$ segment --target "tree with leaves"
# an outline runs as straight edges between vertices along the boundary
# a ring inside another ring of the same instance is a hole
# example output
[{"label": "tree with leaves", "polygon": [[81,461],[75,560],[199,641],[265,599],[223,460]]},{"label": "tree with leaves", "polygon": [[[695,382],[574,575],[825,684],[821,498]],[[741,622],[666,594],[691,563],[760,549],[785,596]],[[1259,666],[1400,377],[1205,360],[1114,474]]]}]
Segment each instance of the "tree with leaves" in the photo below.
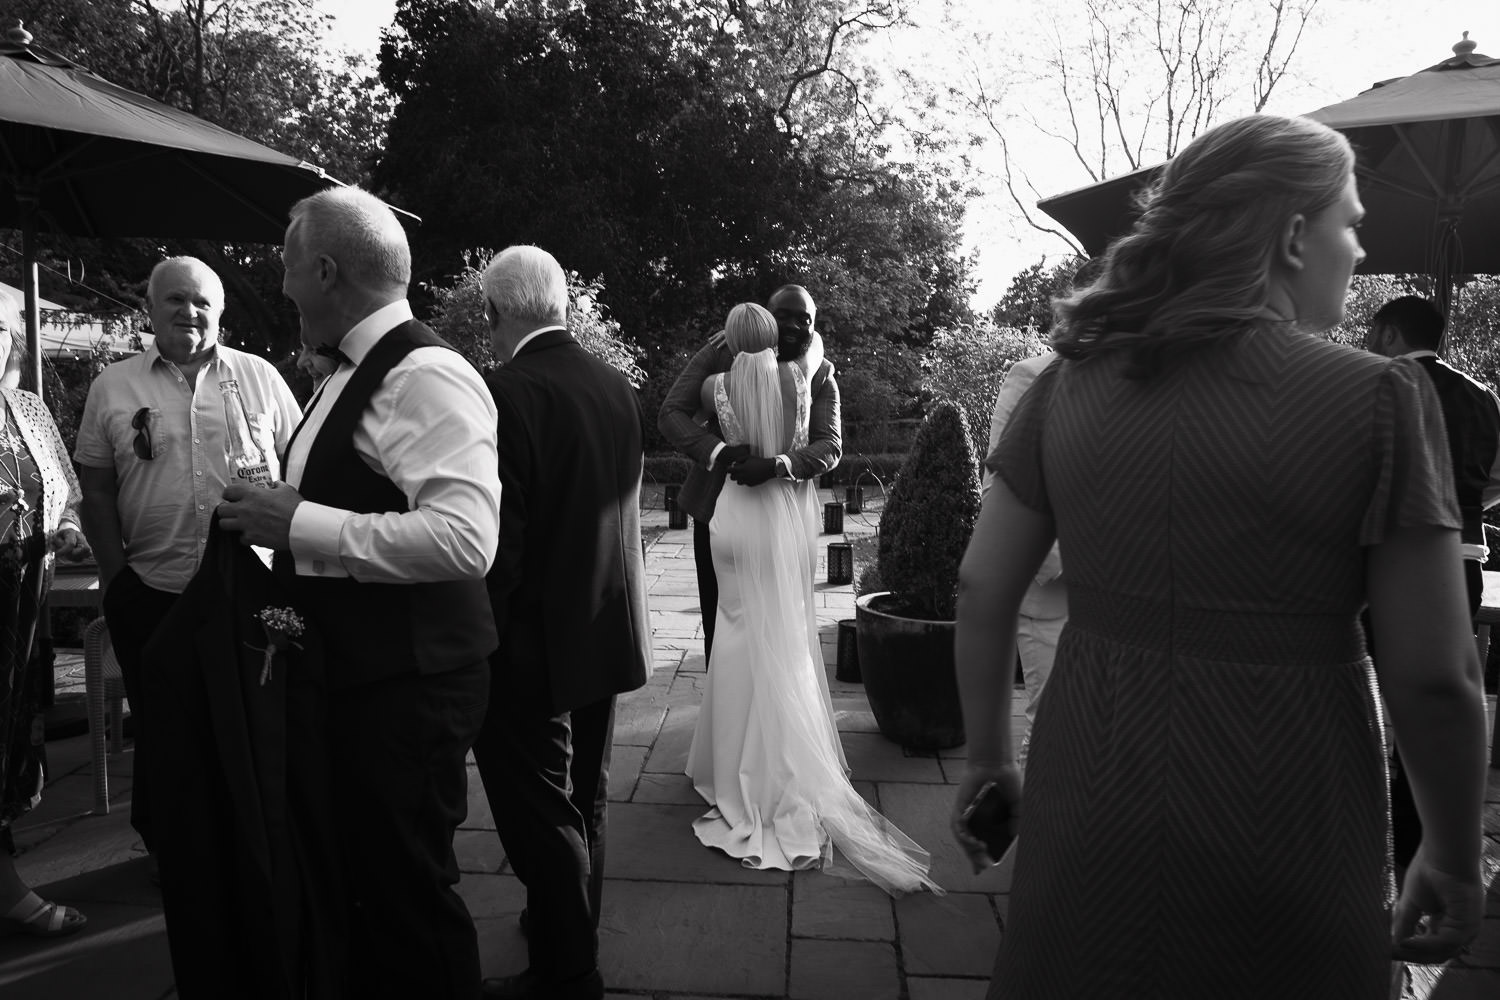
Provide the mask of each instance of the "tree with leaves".
[{"label": "tree with leaves", "polygon": [[762,301],[776,285],[794,279],[813,289],[824,334],[835,341],[871,333],[884,337],[924,336],[967,306],[967,265],[957,251],[964,192],[956,182],[914,161],[893,162],[883,141],[890,121],[871,98],[871,77],[857,56],[860,39],[902,16],[898,7],[795,0],[711,8],[660,0],[531,0],[491,8],[449,0],[402,0],[381,56],[381,77],[397,104],[376,181],[425,220],[413,237],[419,274],[432,281],[475,239],[542,244],[579,272],[602,275],[611,313],[638,342],[669,357],[698,344],[735,301]]}]

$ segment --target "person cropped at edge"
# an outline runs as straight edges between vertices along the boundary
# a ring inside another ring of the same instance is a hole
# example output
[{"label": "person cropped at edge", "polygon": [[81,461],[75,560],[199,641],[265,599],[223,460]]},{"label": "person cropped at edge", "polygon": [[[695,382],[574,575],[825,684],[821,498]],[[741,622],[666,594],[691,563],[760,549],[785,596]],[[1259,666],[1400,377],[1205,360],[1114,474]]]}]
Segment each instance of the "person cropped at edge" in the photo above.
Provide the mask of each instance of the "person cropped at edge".
[{"label": "person cropped at edge", "polygon": [[465,757],[479,730],[488,701],[488,656],[498,645],[484,580],[496,550],[501,489],[497,473],[496,408],[479,374],[468,361],[413,317],[406,296],[412,263],[405,234],[391,209],[360,188],[322,190],[294,205],[283,251],[284,293],[299,309],[304,343],[340,359],[287,446],[286,481],[268,489],[235,485],[225,491],[220,524],[247,542],[275,550],[275,575],[322,637],[328,692],[328,753],[335,786],[328,806],[344,857],[349,943],[345,981],[348,995],[476,999],[481,989],[477,937],[467,906],[453,888],[460,878],[452,839],[467,810]]},{"label": "person cropped at edge", "polygon": [[[1028,588],[1019,610],[1017,641],[1027,699],[1025,710],[1027,729],[1018,752],[1018,765],[1025,767],[1038,705],[1055,660],[1059,637],[1067,619],[1067,596],[1059,547],[1054,543]],[[1057,358],[1055,352],[1049,352],[1019,360],[1008,371],[999,390],[992,413],[987,453],[993,452],[1016,405],[1041,372]],[[995,474],[987,468],[983,470],[982,492],[988,494]]]},{"label": "person cropped at edge", "polygon": [[[1413,358],[1431,380],[1441,405],[1449,448],[1455,491],[1462,517],[1461,548],[1471,624],[1483,598],[1483,564],[1488,555],[1483,522],[1483,511],[1500,501],[1500,400],[1490,388],[1448,364],[1437,355],[1447,321],[1430,301],[1414,296],[1401,296],[1383,305],[1370,320],[1367,347],[1381,356]],[[1399,754],[1393,754],[1391,789],[1393,855],[1399,872],[1409,865],[1421,839],[1421,824]]]},{"label": "person cropped at edge", "polygon": [[0,293],[0,368],[8,374],[0,393],[4,412],[0,424],[0,931],[48,937],[72,934],[83,927],[87,918],[73,907],[42,899],[19,878],[12,857],[11,824],[38,804],[50,775],[46,767],[44,701],[51,664],[31,653],[53,553],[68,561],[86,557],[89,548],[78,531],[80,490],[60,435],[42,400],[7,377],[21,369],[27,340],[19,309],[12,298]]},{"label": "person cropped at edge", "polygon": [[[1421,369],[1317,337],[1342,318],[1363,216],[1347,140],[1310,119],[1257,115],[1213,128],[1181,150],[1143,201],[1135,227],[1108,250],[1098,278],[1059,304],[1055,361],[1021,401],[988,465],[997,473],[961,568],[956,654],[970,754],[951,818],[956,840],[980,864],[985,848],[962,829],[961,808],[989,781],[1019,810],[1013,888],[989,997],[1387,997],[1392,960],[1444,961],[1476,935],[1484,909],[1480,864],[1485,741],[1483,692],[1458,569],[1459,522],[1437,400]],[[1068,552],[1070,616],[1039,713],[1022,795],[1009,732],[1016,607],[1052,541]],[[1427,833],[1396,904],[1389,851],[1382,690]],[[1367,599],[1382,656],[1372,669],[1357,617]]]},{"label": "person cropped at edge", "polygon": [[130,702],[137,751],[131,796],[131,823],[155,861],[148,768],[141,767],[151,728],[141,652],[199,566],[214,510],[224,486],[232,480],[225,449],[225,409],[219,382],[237,380],[252,433],[266,455],[273,475],[279,474],[279,460],[301,411],[283,378],[267,360],[219,343],[219,323],[225,304],[223,285],[214,271],[195,257],[162,260],[152,270],[147,287],[154,341],[144,352],[109,365],[91,384],[79,426],[74,455],[83,489],[82,518],[99,566],[102,608]]}]

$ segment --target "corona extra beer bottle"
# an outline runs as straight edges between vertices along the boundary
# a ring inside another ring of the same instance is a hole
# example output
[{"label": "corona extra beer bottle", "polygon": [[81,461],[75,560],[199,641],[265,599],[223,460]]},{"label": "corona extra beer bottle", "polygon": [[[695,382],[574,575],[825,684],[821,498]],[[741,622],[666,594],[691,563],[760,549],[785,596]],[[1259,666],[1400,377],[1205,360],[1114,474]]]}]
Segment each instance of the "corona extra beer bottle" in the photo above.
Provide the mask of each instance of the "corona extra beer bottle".
[{"label": "corona extra beer bottle", "polygon": [[273,481],[267,457],[254,439],[240,392],[237,380],[230,379],[219,382],[224,404],[226,425],[225,445],[229,468],[236,480],[252,486],[270,487]]}]

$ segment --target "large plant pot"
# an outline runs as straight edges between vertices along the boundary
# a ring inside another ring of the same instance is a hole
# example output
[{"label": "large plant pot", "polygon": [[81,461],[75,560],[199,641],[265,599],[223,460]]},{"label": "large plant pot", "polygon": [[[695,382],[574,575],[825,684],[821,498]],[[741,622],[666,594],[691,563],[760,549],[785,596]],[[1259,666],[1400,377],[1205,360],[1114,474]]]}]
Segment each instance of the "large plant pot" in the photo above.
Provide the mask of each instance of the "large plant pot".
[{"label": "large plant pot", "polygon": [[857,646],[860,669],[868,700],[882,735],[906,747],[918,750],[938,750],[962,745],[965,737],[956,678],[953,643],[955,623],[907,618],[893,612],[900,604],[888,591],[863,595],[856,600]]}]

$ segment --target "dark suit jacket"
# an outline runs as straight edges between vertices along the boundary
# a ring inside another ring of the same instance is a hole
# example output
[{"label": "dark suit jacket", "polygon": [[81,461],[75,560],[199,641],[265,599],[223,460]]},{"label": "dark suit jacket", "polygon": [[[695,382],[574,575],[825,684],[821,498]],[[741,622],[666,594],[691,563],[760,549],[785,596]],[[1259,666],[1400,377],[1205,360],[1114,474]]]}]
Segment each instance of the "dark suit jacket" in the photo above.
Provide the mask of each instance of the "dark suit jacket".
[{"label": "dark suit jacket", "polygon": [[[701,408],[701,384],[712,375],[729,371],[734,356],[726,346],[707,345],[695,354],[668,392],[658,414],[658,428],[666,439],[694,462],[677,500],[680,507],[700,521],[710,520],[727,473],[710,468],[710,460],[715,447],[723,441],[716,415],[710,415],[706,426],[695,419]],[[838,465],[842,453],[840,397],[831,362],[824,360],[812,377],[808,445],[788,452],[793,476],[800,480],[816,477]]]},{"label": "dark suit jacket", "polygon": [[1495,471],[1497,453],[1500,449],[1500,407],[1490,389],[1432,355],[1425,355],[1415,359],[1428,374],[1438,394],[1449,444],[1456,494],[1463,519],[1462,541],[1469,544],[1484,544],[1482,499]]},{"label": "dark suit jacket", "polygon": [[498,411],[499,474],[502,485],[499,547],[487,581],[500,646],[491,659],[493,684],[556,714],[642,686],[650,672],[652,653],[639,513],[639,496],[643,467],[643,418],[635,391],[621,373],[588,353],[564,330],[542,332],[488,380]]},{"label": "dark suit jacket", "polygon": [[201,566],[143,652],[152,737],[136,765],[150,768],[161,857],[162,895],[178,993],[182,998],[313,998],[337,996],[343,937],[343,897],[331,815],[326,810],[332,780],[323,743],[326,727],[321,637],[311,628],[297,640],[301,647],[276,658],[270,680],[260,684],[266,635],[255,617],[264,607],[296,607],[252,550],[225,536],[214,521]]}]

